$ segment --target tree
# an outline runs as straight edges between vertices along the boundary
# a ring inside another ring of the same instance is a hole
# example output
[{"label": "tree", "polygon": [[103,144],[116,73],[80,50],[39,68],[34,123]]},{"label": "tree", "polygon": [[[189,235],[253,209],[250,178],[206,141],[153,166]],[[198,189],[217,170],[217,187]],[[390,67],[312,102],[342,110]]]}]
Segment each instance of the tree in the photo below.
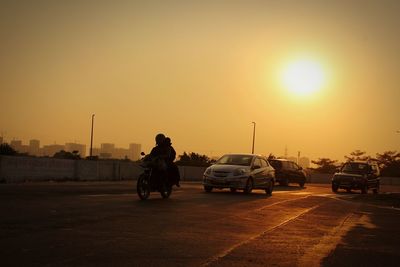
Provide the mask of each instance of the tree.
[{"label": "tree", "polygon": [[315,160],[310,161],[314,164],[318,166],[319,167],[313,168],[313,169],[318,172],[325,173],[335,173],[338,167],[336,164],[337,162],[336,160],[332,160],[328,158],[318,158],[320,159],[313,161]]},{"label": "tree", "polygon": [[347,160],[348,161],[358,161],[358,160],[362,161],[366,161],[370,159],[371,159],[371,157],[366,155],[366,151],[356,150],[352,152],[351,152],[349,156],[344,156]]},{"label": "tree", "polygon": [[176,163],[179,165],[198,166],[208,166],[214,162],[214,161],[207,156],[205,155],[201,155],[197,153],[192,152],[188,154],[188,153],[185,152],[181,155],[179,155],[179,159]]},{"label": "tree", "polygon": [[53,158],[66,159],[80,159],[79,151],[76,150],[71,153],[66,151],[62,150],[54,154]]},{"label": "tree", "polygon": [[381,154],[377,153],[376,156],[379,166],[381,169],[381,174],[384,176],[396,176],[396,177],[400,176],[400,153],[396,151],[385,151],[385,152]]},{"label": "tree", "polygon": [[0,143],[0,155],[16,155],[18,154],[16,150],[13,149],[10,145],[6,143],[2,143],[1,145]]}]

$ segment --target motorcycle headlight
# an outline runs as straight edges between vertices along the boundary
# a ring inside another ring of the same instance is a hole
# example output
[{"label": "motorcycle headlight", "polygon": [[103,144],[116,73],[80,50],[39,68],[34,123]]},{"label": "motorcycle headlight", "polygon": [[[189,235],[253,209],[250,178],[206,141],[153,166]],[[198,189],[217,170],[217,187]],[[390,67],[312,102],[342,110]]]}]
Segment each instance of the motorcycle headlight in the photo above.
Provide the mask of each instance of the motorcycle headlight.
[{"label": "motorcycle headlight", "polygon": [[246,173],[246,170],[241,168],[240,169],[236,169],[233,173],[234,176],[237,176],[242,175]]}]

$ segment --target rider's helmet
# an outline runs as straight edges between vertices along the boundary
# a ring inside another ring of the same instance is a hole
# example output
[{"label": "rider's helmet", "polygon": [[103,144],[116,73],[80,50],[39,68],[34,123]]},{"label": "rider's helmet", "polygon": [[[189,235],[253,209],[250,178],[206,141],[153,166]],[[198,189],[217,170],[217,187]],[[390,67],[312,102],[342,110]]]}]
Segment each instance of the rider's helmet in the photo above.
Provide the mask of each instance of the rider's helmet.
[{"label": "rider's helmet", "polygon": [[157,145],[158,145],[162,144],[165,140],[165,135],[161,133],[160,133],[156,135],[155,140]]}]

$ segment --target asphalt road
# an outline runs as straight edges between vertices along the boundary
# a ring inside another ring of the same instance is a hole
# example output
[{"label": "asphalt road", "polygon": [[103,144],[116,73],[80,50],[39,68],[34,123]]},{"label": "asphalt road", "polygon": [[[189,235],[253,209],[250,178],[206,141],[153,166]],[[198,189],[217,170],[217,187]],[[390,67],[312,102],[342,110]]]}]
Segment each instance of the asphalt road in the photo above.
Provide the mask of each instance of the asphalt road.
[{"label": "asphalt road", "polygon": [[296,186],[277,187],[270,198],[262,191],[255,190],[252,194],[232,193],[226,190],[205,193],[199,184],[185,183],[173,192],[170,199],[162,199],[159,194],[153,193],[147,201],[140,201],[136,195],[134,182],[111,182],[45,183],[0,184],[0,266],[231,266],[400,266],[400,215],[399,194],[389,194],[384,192],[400,192],[400,187],[384,187],[380,195],[352,193],[332,194],[328,185],[308,185],[303,189]]}]

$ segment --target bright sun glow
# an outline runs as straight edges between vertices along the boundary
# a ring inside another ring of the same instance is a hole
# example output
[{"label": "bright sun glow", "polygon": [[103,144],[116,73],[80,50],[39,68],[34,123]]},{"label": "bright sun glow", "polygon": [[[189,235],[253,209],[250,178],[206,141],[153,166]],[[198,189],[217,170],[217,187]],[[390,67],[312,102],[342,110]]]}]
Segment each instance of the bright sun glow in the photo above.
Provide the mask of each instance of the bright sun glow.
[{"label": "bright sun glow", "polygon": [[292,93],[299,95],[309,95],[315,92],[320,89],[323,84],[324,80],[324,74],[321,67],[318,63],[311,61],[303,60],[294,62],[288,65],[284,71],[282,77],[284,86]]}]

